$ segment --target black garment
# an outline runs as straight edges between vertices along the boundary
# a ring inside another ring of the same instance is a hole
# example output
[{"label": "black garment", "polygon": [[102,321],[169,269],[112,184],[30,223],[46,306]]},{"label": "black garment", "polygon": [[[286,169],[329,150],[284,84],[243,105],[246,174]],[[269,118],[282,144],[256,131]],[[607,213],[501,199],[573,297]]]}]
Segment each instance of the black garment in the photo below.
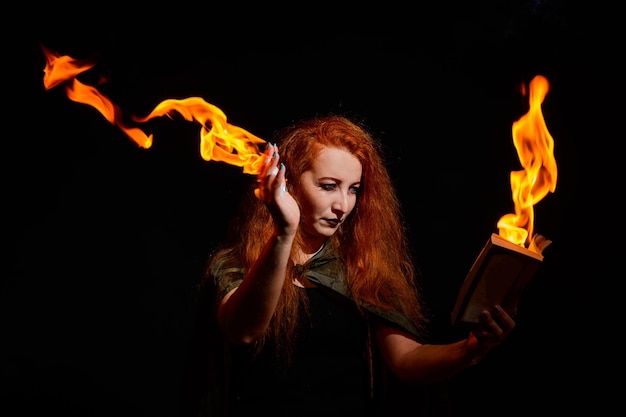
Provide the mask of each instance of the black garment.
[{"label": "black garment", "polygon": [[[328,243],[305,264],[296,266],[297,273],[305,277],[311,282],[329,289],[338,294],[351,299],[350,291],[348,289],[346,278],[345,266],[342,260],[338,258],[332,244]],[[421,336],[416,327],[406,315],[399,311],[384,310],[362,301],[360,306],[376,316],[409,333],[421,341]],[[224,272],[224,276],[216,277],[217,293],[217,300],[221,300],[229,291],[240,285],[245,275],[245,270],[237,267]]]},{"label": "black garment", "polygon": [[[248,416],[253,413],[266,412],[274,416],[357,416],[362,417],[388,415],[379,412],[380,398],[375,394],[379,389],[376,382],[381,383],[381,367],[371,364],[377,362],[376,353],[368,334],[368,326],[373,317],[383,320],[418,337],[418,331],[411,321],[401,312],[383,310],[365,303],[360,304],[366,316],[357,311],[357,307],[348,290],[344,263],[337,257],[332,245],[328,244],[304,265],[296,266],[296,273],[305,277],[318,287],[304,289],[310,302],[311,327],[300,326],[300,335],[292,364],[288,367],[281,366],[274,358],[272,346],[265,346],[261,355],[253,359],[253,355],[244,347],[226,346],[226,356],[216,361],[226,365],[217,371],[216,385],[210,389],[207,410],[219,409],[218,415],[224,410],[223,399],[227,400],[228,417]],[[242,282],[246,270],[237,267],[222,272],[222,277],[213,277],[216,291],[214,301],[221,300],[223,296]]]},{"label": "black garment", "polygon": [[278,417],[329,416],[367,416],[371,409],[368,365],[366,352],[367,328],[366,322],[352,306],[332,299],[319,288],[304,289],[309,299],[311,311],[311,323],[301,330],[293,362],[288,367],[276,361],[271,346],[267,346],[262,354],[253,360],[249,358],[246,349],[233,349],[230,398],[231,416],[270,415]]}]

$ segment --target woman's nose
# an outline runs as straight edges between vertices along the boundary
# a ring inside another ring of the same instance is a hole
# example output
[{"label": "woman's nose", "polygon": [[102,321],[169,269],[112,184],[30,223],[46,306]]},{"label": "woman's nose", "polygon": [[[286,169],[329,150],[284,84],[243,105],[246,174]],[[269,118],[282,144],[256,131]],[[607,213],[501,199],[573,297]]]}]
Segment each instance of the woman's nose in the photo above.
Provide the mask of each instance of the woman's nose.
[{"label": "woman's nose", "polygon": [[338,192],[337,197],[333,203],[332,207],[334,211],[339,211],[337,212],[345,213],[348,209],[348,197],[343,193],[339,193]]}]

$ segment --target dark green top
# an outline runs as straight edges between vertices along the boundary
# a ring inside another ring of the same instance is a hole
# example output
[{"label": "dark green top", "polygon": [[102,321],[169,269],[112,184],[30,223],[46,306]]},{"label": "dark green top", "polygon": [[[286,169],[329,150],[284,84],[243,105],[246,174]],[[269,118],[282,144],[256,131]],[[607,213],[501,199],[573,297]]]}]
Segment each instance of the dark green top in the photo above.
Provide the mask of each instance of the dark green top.
[{"label": "dark green top", "polygon": [[[311,282],[319,286],[320,285],[346,297],[352,299],[350,292],[347,285],[345,267],[344,263],[337,256],[331,244],[327,244],[305,264],[296,266],[296,273],[307,278]],[[420,339],[420,335],[414,323],[405,315],[399,311],[384,310],[365,302],[361,301],[359,304],[369,312],[383,319]],[[218,283],[219,290],[218,299],[220,299],[227,293],[234,288],[240,285],[243,280],[246,270],[233,268],[227,271],[225,276]]]},{"label": "dark green top", "polygon": [[[229,387],[221,393],[227,398],[227,416],[242,416],[262,412],[301,416],[310,415],[344,415],[378,416],[374,392],[378,390],[376,380],[381,379],[376,350],[372,348],[367,316],[375,316],[419,338],[419,332],[410,319],[400,312],[384,310],[364,302],[360,302],[361,310],[359,312],[347,286],[345,265],[337,255],[331,244],[327,244],[304,265],[296,265],[296,274],[306,278],[317,287],[298,289],[305,292],[310,304],[310,322],[300,326],[293,362],[286,368],[276,361],[271,342],[255,357],[247,347],[231,346],[226,357]],[[242,268],[230,268],[215,278],[218,300],[243,281],[246,271]],[[224,398],[217,390],[217,396]]]}]

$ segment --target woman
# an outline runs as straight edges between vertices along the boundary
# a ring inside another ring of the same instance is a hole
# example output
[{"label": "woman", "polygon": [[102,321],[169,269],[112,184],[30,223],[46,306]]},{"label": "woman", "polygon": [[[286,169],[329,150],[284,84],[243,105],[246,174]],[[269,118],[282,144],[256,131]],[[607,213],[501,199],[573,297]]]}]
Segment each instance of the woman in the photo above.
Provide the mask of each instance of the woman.
[{"label": "woman", "polygon": [[516,325],[511,317],[498,306],[483,313],[482,323],[471,330],[465,340],[439,345],[426,343],[427,321],[398,201],[378,143],[362,126],[344,117],[331,115],[297,123],[279,132],[275,144],[267,144],[263,167],[239,217],[235,218],[228,242],[210,257],[205,282],[216,287],[214,318],[227,344],[227,391],[218,391],[226,400],[225,410],[229,416],[245,416],[267,412],[274,416],[337,415],[383,415],[377,396],[382,390],[384,370],[409,385],[434,384],[445,380],[479,360],[506,337]]}]

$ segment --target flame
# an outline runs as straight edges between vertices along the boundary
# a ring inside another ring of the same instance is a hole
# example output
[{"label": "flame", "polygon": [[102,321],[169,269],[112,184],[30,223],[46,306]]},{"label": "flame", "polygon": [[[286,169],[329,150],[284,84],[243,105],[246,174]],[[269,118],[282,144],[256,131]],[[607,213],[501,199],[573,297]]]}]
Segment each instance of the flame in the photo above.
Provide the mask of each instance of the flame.
[{"label": "flame", "polygon": [[[170,114],[175,111],[184,117],[188,121],[196,121],[202,126],[200,135],[201,139],[200,150],[201,157],[208,161],[212,159],[225,162],[229,164],[243,167],[245,173],[255,174],[259,172],[261,167],[261,160],[258,145],[266,142],[241,128],[228,124],[225,115],[222,110],[198,97],[191,97],[182,100],[168,99],[158,104],[150,114],[143,118],[133,117],[137,122],[144,122],[156,117]],[[211,126],[210,130],[206,126]]]},{"label": "flame", "polygon": [[[168,99],[161,102],[146,117],[131,116],[131,120],[136,123],[144,123],[156,117],[171,116],[173,112],[177,112],[187,121],[201,124],[200,139],[200,155],[205,161],[215,160],[242,167],[245,174],[256,174],[261,170],[262,154],[258,146],[266,141],[241,128],[230,124],[222,110],[198,97],[190,97],[185,99]],[[79,60],[66,55],[59,55],[42,46],[46,61],[43,80],[46,90],[65,84],[66,94],[70,100],[94,107],[112,124],[119,128],[140,147],[147,149],[152,146],[153,134],[148,135],[139,128],[130,126],[124,122],[122,110],[94,87],[85,84],[76,79],[78,75],[92,68],[96,64],[88,60]]]},{"label": "flame", "polygon": [[546,126],[542,112],[541,105],[549,89],[549,83],[545,77],[538,75],[533,78],[529,84],[529,111],[514,123],[512,127],[513,142],[518,154],[523,170],[511,172],[510,179],[515,212],[503,215],[497,223],[500,236],[516,244],[523,246],[530,245],[530,249],[540,253],[542,245],[535,242],[539,237],[539,242],[544,240],[542,236],[533,236],[534,220],[534,205],[540,201],[550,192],[554,192],[556,188],[557,172],[557,167],[554,155],[554,141]]},{"label": "flame", "polygon": [[84,60],[79,60],[66,55],[62,56],[58,56],[43,46],[42,48],[46,57],[46,66],[44,70],[44,87],[48,90],[64,83],[67,96],[73,101],[89,105],[97,109],[112,124],[118,127],[140,146],[148,149],[152,143],[152,136],[147,136],[141,129],[129,127],[122,121],[122,113],[119,107],[112,103],[108,98],[101,94],[94,87],[86,85],[76,79],[77,76],[93,67],[95,63]]}]

